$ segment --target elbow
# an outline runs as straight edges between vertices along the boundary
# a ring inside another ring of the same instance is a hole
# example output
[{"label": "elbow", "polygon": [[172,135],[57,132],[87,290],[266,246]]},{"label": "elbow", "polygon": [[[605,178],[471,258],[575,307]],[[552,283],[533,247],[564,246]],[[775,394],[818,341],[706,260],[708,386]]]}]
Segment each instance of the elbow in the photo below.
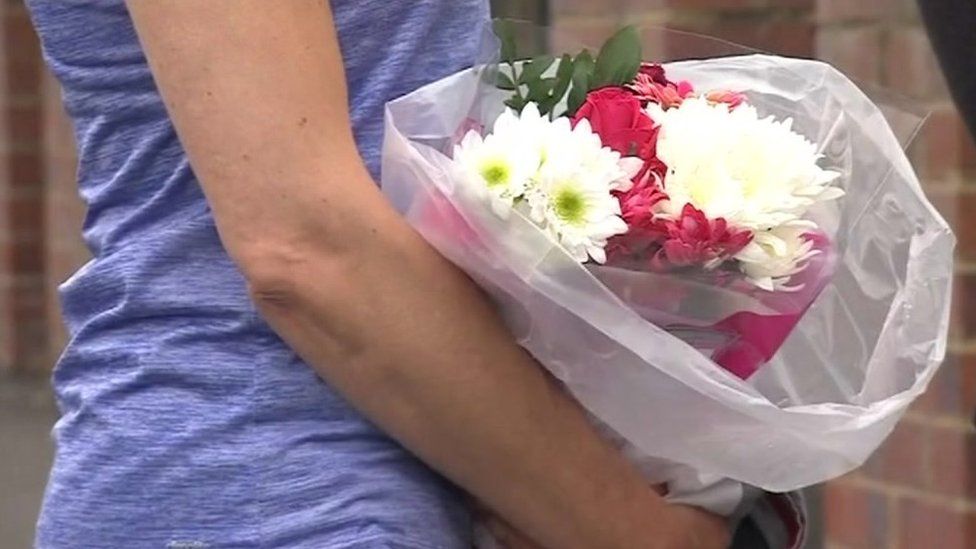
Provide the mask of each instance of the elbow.
[{"label": "elbow", "polygon": [[246,281],[250,299],[264,320],[302,356],[312,364],[330,364],[332,369],[369,361],[367,341],[372,330],[371,315],[363,313],[375,310],[369,282],[362,272],[366,258],[363,254],[327,249],[323,246],[296,245],[291,242],[266,242],[250,244],[237,261]]},{"label": "elbow", "polygon": [[302,252],[296,247],[265,241],[256,241],[238,247],[237,253],[233,254],[247,285],[249,296],[258,308],[286,309],[294,306],[300,299],[300,279],[296,275],[303,265]]},{"label": "elbow", "polygon": [[345,278],[341,265],[348,262],[346,258],[347,252],[331,249],[326,246],[314,246],[300,239],[266,238],[253,239],[235,247],[232,254],[246,282],[250,297],[257,307],[264,312],[279,310],[295,310],[306,300],[312,283],[321,288]]},{"label": "elbow", "polygon": [[322,230],[316,233],[287,238],[277,235],[252,238],[234,248],[233,256],[247,284],[249,294],[256,307],[267,316],[285,314],[292,316],[306,310],[318,315],[321,309],[343,308],[347,298],[356,298],[369,290],[362,273],[369,271],[377,245],[368,245],[355,236],[338,232],[329,237]]},{"label": "elbow", "polygon": [[266,263],[254,262],[241,267],[246,281],[249,296],[258,309],[287,309],[292,308],[300,302],[299,281],[293,276],[294,272],[270,262]]}]

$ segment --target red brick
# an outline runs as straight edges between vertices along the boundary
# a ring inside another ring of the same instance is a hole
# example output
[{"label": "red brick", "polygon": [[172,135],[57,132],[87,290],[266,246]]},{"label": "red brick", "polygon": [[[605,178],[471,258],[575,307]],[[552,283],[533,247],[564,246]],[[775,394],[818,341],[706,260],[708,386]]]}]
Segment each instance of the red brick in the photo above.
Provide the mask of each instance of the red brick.
[{"label": "red brick", "polygon": [[[915,406],[915,410],[926,415],[956,417],[969,421],[976,412],[976,353],[950,353],[946,360],[930,384],[927,391],[920,397]],[[937,455],[939,451],[933,443],[933,455]]]},{"label": "red brick", "polygon": [[[655,10],[659,10],[668,6],[670,0],[613,0],[616,4],[621,15],[626,16],[633,16]],[[593,3],[606,5],[610,2],[605,3],[597,1]],[[593,2],[593,0],[577,0],[580,1],[588,1]]]},{"label": "red brick", "polygon": [[14,106],[7,109],[8,136],[12,144],[28,144],[32,146],[39,146],[39,141],[41,137],[42,114],[39,105]]},{"label": "red brick", "polygon": [[919,0],[888,0],[889,17],[896,20],[906,21],[912,24],[917,24],[920,20],[918,5]]},{"label": "red brick", "polygon": [[[708,14],[712,12],[749,12],[763,14],[771,16],[781,13],[787,10],[798,11],[811,11],[815,8],[816,0],[663,0],[663,4],[678,10],[700,10]],[[626,0],[633,4],[642,2],[645,0]]]},{"label": "red brick", "polygon": [[967,132],[965,135],[965,141],[962,142],[962,148],[960,151],[959,166],[963,176],[970,180],[976,175],[976,141],[973,136],[973,132]]},{"label": "red brick", "polygon": [[718,18],[717,20],[700,23],[680,25],[680,29],[701,33],[756,49],[782,55],[807,57],[812,56],[815,50],[815,28],[809,21],[797,19],[788,20],[764,18],[743,20]]},{"label": "red brick", "polygon": [[551,26],[549,41],[552,52],[576,52],[585,47],[595,52],[609,36],[613,34],[618,28],[617,24],[609,21],[603,22],[594,21],[583,24],[565,24],[557,23]]},{"label": "red brick", "polygon": [[930,487],[935,491],[968,499],[976,499],[976,487],[973,476],[976,471],[976,437],[972,431],[961,431],[956,429],[938,428],[932,428],[930,435],[932,446],[932,474]]},{"label": "red brick", "polygon": [[832,23],[858,21],[875,21],[884,17],[885,13],[890,9],[890,0],[817,0],[816,5],[816,19],[823,24]]},{"label": "red brick", "polygon": [[782,7],[795,8],[805,10],[814,10],[817,2],[817,0],[769,0],[770,7],[778,8]]},{"label": "red brick", "polygon": [[[666,6],[670,0],[604,0],[600,1],[588,0],[549,0],[549,10],[554,20],[564,16],[581,17],[617,18],[623,16],[633,16]],[[505,10],[520,13],[519,5],[525,5],[525,2],[511,2],[507,4],[517,4]]]},{"label": "red brick", "polygon": [[44,266],[44,251],[42,242],[38,241],[34,242],[18,242],[14,243],[10,246],[11,254],[10,268],[16,271],[18,283],[22,285],[42,287],[40,279],[43,274]]},{"label": "red brick", "polygon": [[936,184],[927,179],[922,181],[926,197],[950,226],[957,230],[960,216],[961,208],[965,192],[961,192],[960,188],[954,185]]},{"label": "red brick", "polygon": [[[10,210],[9,219],[9,228],[15,235],[20,236],[26,233],[39,233],[43,226],[43,195],[38,188],[38,192],[22,193],[11,196],[8,206]],[[16,239],[20,241],[24,239]]]},{"label": "red brick", "polygon": [[43,319],[45,308],[44,294],[40,292],[29,294],[22,292],[13,299],[13,314],[18,320],[18,329]]},{"label": "red brick", "polygon": [[[544,3],[539,0],[522,1],[514,0],[493,0],[492,3],[493,16],[530,21],[538,21],[540,17],[545,18],[545,14],[540,12],[545,9]],[[573,4],[586,4],[586,0],[562,0],[557,3],[564,5]],[[554,14],[558,13],[553,6],[550,12]],[[557,2],[550,2],[551,5]]]},{"label": "red brick", "polygon": [[945,505],[913,499],[904,499],[899,502],[900,540],[900,547],[906,549],[926,549],[930,548],[947,549],[971,549],[976,543],[973,526],[976,522],[976,516],[971,512],[961,511]]},{"label": "red brick", "polygon": [[[657,38],[658,50],[662,53],[654,60],[669,61],[687,59],[708,58],[753,53],[754,49],[731,42],[726,39],[714,37],[693,32],[685,33],[686,32],[661,33],[654,29],[647,29],[644,33],[644,37],[651,36]],[[653,40],[644,40],[653,44]]]},{"label": "red brick", "polygon": [[885,52],[885,84],[895,90],[910,96],[920,98],[932,98],[947,96],[947,88],[939,66],[924,30],[918,27],[892,28],[888,34],[888,40]]},{"label": "red brick", "polygon": [[931,113],[922,126],[920,137],[920,144],[924,147],[925,161],[925,175],[941,179],[948,173],[954,172],[959,163],[957,141],[958,143],[961,124],[958,113],[953,110],[945,109],[939,109]]},{"label": "red brick", "polygon": [[952,310],[953,336],[963,340],[973,338],[976,334],[976,273],[957,273],[954,280]]},{"label": "red brick", "polygon": [[976,189],[970,188],[965,192],[960,193],[957,197],[957,214],[951,223],[958,239],[958,246],[957,251],[960,257],[965,260],[976,260],[976,193]]},{"label": "red brick", "polygon": [[876,83],[880,80],[881,64],[881,28],[876,26],[861,26],[857,27],[841,27],[834,29],[821,30],[817,35],[817,57],[833,65],[853,79],[864,82]]},{"label": "red brick", "polygon": [[922,126],[919,136],[911,147],[917,161],[916,166],[921,176],[926,179],[943,179],[958,174],[972,171],[976,163],[976,145],[958,112],[953,107],[943,107],[934,110]]},{"label": "red brick", "polygon": [[726,11],[736,11],[753,10],[766,7],[764,0],[665,0],[665,4],[671,7],[683,9],[714,9]]},{"label": "red brick", "polygon": [[45,286],[47,309],[48,348],[46,366],[54,364],[68,338],[61,318],[57,288],[59,284],[88,260],[90,255],[81,238],[81,232],[85,211],[77,191],[75,147],[71,125],[62,107],[58,84],[47,74],[44,81],[45,147],[45,161],[46,217]]},{"label": "red brick", "polygon": [[956,236],[956,253],[958,258],[964,261],[976,261],[976,216],[971,214],[976,211],[976,186],[967,185],[963,186],[953,185],[930,185],[925,187],[925,195],[942,216],[952,229]]},{"label": "red brick", "polygon": [[12,188],[34,187],[42,182],[43,174],[43,169],[42,158],[38,151],[33,151],[29,152],[14,152],[9,155],[9,180]]},{"label": "red brick", "polygon": [[827,541],[841,545],[847,549],[876,549],[888,546],[889,503],[886,497],[882,494],[839,480],[825,484],[823,494],[823,518]]},{"label": "red brick", "polygon": [[926,122],[929,131],[928,152],[930,161],[944,163],[957,169],[964,167],[966,158],[974,156],[976,148],[972,137],[959,113],[953,108],[935,110]]},{"label": "red brick", "polygon": [[[615,0],[606,2],[594,2],[590,0],[549,0],[549,8],[553,18],[557,19],[563,16],[596,16],[608,14],[616,14],[616,7],[619,2]],[[497,3],[504,7],[504,15],[509,16],[509,11],[517,11],[517,5],[522,3],[509,1]]]},{"label": "red brick", "polygon": [[38,58],[29,57],[21,59],[17,58],[7,58],[7,75],[8,87],[11,97],[34,97],[38,92],[38,87],[41,80],[42,68],[42,61]]},{"label": "red brick", "polygon": [[38,290],[43,289],[43,279],[36,274],[38,273],[18,273],[13,277],[12,284],[12,288],[17,292],[21,292],[24,296],[29,295],[33,296],[39,294]]},{"label": "red brick", "polygon": [[927,429],[923,426],[907,422],[901,422],[895,429],[879,450],[870,458],[863,468],[863,472],[873,478],[897,484],[920,487],[926,485],[928,475],[927,460],[929,442]]},{"label": "red brick", "polygon": [[4,10],[2,21],[3,38],[6,43],[6,50],[9,58],[36,59],[40,56],[40,48],[39,41],[28,14],[23,5],[18,3]]}]

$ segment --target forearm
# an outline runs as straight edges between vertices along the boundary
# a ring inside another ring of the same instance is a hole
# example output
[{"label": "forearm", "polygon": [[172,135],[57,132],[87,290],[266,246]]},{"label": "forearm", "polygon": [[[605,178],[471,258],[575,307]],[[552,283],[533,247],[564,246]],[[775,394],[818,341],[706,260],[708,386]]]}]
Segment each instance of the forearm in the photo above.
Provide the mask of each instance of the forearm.
[{"label": "forearm", "polygon": [[[667,515],[671,511],[614,449],[602,442],[577,406],[547,378],[527,354],[514,343],[489,304],[472,283],[398,220],[348,222],[344,241],[358,243],[337,255],[331,246],[293,250],[295,258],[263,262],[292,264],[287,280],[259,282],[254,293],[264,315],[288,343],[358,407],[412,451],[484,501],[515,526],[537,537],[544,546],[561,548],[626,547],[670,547],[679,531]],[[292,254],[279,245],[276,254]]]},{"label": "forearm", "polygon": [[399,218],[370,179],[357,154],[349,120],[343,66],[328,3],[317,0],[235,0],[233,7],[210,0],[128,0],[127,4],[169,112],[212,210],[222,242],[250,281],[256,301],[270,324],[301,356],[363,412],[417,454],[488,504],[507,520],[551,548],[664,547],[688,531],[631,467],[597,436],[571,400],[548,382],[538,366],[515,344],[474,284],[433,250]]}]

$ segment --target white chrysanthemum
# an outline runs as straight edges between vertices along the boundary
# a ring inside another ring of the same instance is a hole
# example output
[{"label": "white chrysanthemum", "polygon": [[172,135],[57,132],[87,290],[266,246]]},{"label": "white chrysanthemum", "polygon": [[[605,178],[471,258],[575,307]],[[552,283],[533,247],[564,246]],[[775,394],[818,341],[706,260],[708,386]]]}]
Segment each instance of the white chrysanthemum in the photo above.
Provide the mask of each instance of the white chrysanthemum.
[{"label": "white chrysanthemum", "polygon": [[[512,139],[509,134],[510,130],[499,134],[493,133],[483,138],[477,131],[470,131],[455,148],[454,160],[463,170],[467,177],[467,181],[481,195],[489,198],[493,210],[500,215],[505,215],[514,203],[523,196],[535,177],[540,161],[536,150],[525,146],[521,140]],[[518,118],[512,111],[507,111],[500,116],[497,126],[513,125],[517,123]]]},{"label": "white chrysanthemum", "polygon": [[575,127],[571,126],[569,119],[562,117],[552,122],[542,140],[540,174],[568,174],[580,172],[593,179],[609,181],[611,190],[628,190],[632,184],[631,178],[642,165],[642,161],[630,157],[622,158],[618,152],[603,146],[600,136],[593,131],[587,119],[580,120]]},{"label": "white chrysanthemum", "polygon": [[535,103],[528,103],[519,114],[508,108],[495,120],[491,133],[508,142],[518,143],[532,150],[531,154],[541,156],[551,122],[541,114]]},{"label": "white chrysanthemum", "polygon": [[731,109],[725,103],[711,103],[703,98],[688,98],[679,107],[663,110],[652,102],[647,111],[661,127],[657,143],[657,155],[668,167],[665,186],[670,200],[660,204],[663,214],[677,217],[686,203],[690,203],[711,218],[724,217],[734,226],[755,230],[764,230],[797,220],[816,202],[843,196],[843,191],[830,185],[840,174],[819,167],[816,145],[791,129],[792,120],[776,121],[771,117],[760,118],[755,108],[747,104]]},{"label": "white chrysanthemum", "polygon": [[507,110],[496,120],[491,134],[483,138],[476,132],[470,132],[455,149],[455,160],[468,176],[468,182],[490,198],[493,209],[500,215],[505,215],[524,198],[531,218],[564,246],[575,259],[584,262],[590,258],[601,263],[606,261],[605,247],[610,237],[626,232],[627,226],[620,216],[620,204],[611,191],[629,189],[631,179],[643,162],[621,157],[617,152],[605,147],[586,121],[582,121],[573,128],[567,118],[551,120],[541,115],[536,105],[530,102],[519,115]]},{"label": "white chrysanthemum", "polygon": [[605,248],[609,237],[627,232],[627,225],[620,216],[621,212],[619,202],[610,192],[610,180],[593,177],[583,172],[573,173],[554,171],[541,172],[539,181],[528,197],[531,218],[558,240],[574,259],[584,263],[589,257],[598,263],[606,262]]},{"label": "white chrysanthemum", "polygon": [[750,243],[736,255],[741,270],[753,284],[768,291],[797,289],[788,285],[790,278],[804,269],[808,260],[820,252],[814,248],[814,242],[803,235],[810,233],[810,225],[806,223],[784,225],[770,230],[757,232]]}]

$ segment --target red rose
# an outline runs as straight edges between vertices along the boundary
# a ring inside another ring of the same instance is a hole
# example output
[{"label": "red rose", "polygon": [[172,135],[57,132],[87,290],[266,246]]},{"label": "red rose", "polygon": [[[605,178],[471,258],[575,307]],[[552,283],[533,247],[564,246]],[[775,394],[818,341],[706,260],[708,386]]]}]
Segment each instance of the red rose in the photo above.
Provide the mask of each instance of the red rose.
[{"label": "red rose", "polygon": [[624,156],[637,156],[647,161],[653,159],[656,129],[654,122],[643,109],[640,100],[627,90],[619,87],[606,87],[589,92],[584,103],[578,110],[572,121],[574,127],[579,121],[586,119],[595,133],[601,137],[603,145],[612,149]]}]

